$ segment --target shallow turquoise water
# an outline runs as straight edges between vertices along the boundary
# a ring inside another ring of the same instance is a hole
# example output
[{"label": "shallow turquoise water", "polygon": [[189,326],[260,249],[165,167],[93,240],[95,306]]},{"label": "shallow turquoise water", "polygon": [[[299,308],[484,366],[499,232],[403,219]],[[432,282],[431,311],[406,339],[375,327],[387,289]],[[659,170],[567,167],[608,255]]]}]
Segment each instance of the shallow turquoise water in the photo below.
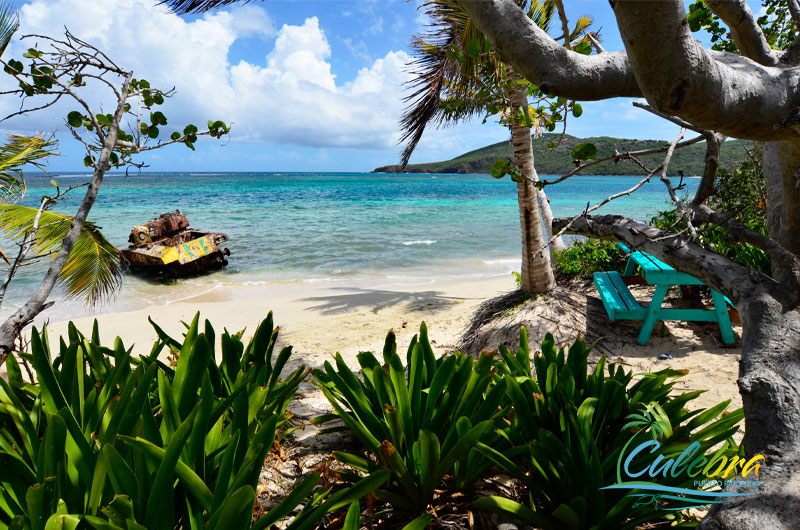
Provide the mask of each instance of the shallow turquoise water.
[{"label": "shallow turquoise water", "polygon": [[[515,183],[482,175],[395,175],[348,173],[136,173],[107,176],[90,217],[116,246],[126,246],[130,228],[170,210],[181,209],[195,228],[224,232],[230,236],[230,264],[228,269],[174,286],[157,286],[128,276],[118,299],[147,298],[148,303],[159,303],[183,296],[190,288],[228,282],[240,284],[288,280],[311,281],[337,280],[356,281],[361,278],[385,278],[399,282],[450,276],[506,274],[519,266],[520,241]],[[587,205],[635,185],[636,177],[575,177],[548,189],[554,216],[576,215]],[[619,213],[645,220],[668,205],[664,184],[652,181],[630,197],[619,199],[601,209],[598,213]],[[48,181],[54,177],[62,187],[88,180],[88,174],[28,176],[29,195],[25,202],[32,204],[52,189]],[[33,289],[39,276],[39,267],[28,267],[10,291],[6,311]],[[57,208],[66,214],[75,210],[83,192],[79,190]],[[697,179],[686,179],[687,192],[695,191]],[[63,305],[77,312],[79,305],[74,302]]]}]

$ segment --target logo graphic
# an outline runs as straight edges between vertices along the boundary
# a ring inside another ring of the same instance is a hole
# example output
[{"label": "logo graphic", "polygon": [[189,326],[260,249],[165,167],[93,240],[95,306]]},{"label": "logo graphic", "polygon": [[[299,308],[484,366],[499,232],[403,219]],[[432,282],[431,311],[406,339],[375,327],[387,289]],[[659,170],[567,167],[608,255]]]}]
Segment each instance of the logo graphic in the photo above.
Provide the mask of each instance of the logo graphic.
[{"label": "logo graphic", "polygon": [[[666,413],[658,403],[646,404],[641,414],[631,414],[623,430],[636,429],[620,453],[617,464],[617,483],[600,489],[613,489],[628,490],[626,497],[634,498],[633,509],[645,506],[655,509],[671,511],[693,508],[706,508],[733,498],[752,495],[757,491],[742,491],[760,487],[759,472],[764,456],[759,454],[746,460],[738,455],[736,445],[725,442],[711,455],[704,454],[701,442],[696,440],[662,447],[661,441],[672,437],[673,431]],[[725,492],[710,488],[735,487],[739,491]],[[641,434],[650,432],[651,438],[643,441]]]}]

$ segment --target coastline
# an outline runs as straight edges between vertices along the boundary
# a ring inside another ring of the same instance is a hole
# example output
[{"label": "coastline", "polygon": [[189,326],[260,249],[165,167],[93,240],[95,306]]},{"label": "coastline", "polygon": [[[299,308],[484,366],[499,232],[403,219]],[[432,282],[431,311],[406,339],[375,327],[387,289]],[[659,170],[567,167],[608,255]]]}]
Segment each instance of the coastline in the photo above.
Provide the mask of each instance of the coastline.
[{"label": "coastline", "polygon": [[[251,336],[258,324],[272,310],[275,324],[281,327],[279,338],[282,345],[293,345],[293,360],[315,368],[339,351],[348,363],[355,363],[355,355],[362,350],[381,351],[387,332],[392,328],[397,335],[398,347],[404,348],[414,334],[418,332],[420,323],[426,320],[435,351],[438,356],[452,349],[475,309],[484,300],[515,288],[513,276],[441,280],[430,283],[411,285],[386,285],[385,281],[375,279],[367,282],[271,283],[256,286],[234,285],[217,286],[204,293],[162,305],[122,312],[114,312],[71,319],[79,330],[88,335],[91,331],[94,319],[98,319],[101,343],[111,345],[117,335],[127,347],[134,346],[134,353],[147,353],[157,337],[148,320],[148,316],[169,334],[179,338],[184,329],[181,321],[189,322],[199,310],[202,321],[208,318],[219,335],[225,327],[232,333],[246,328],[245,337]],[[68,321],[58,321],[47,325],[51,340],[66,334]]]},{"label": "coastline", "polygon": [[[310,368],[320,367],[338,352],[351,367],[357,368],[356,355],[362,351],[381,352],[387,332],[394,329],[399,350],[403,352],[422,321],[426,322],[435,354],[439,356],[456,349],[461,336],[479,305],[488,299],[516,288],[512,275],[462,278],[453,277],[446,279],[436,278],[403,285],[380,279],[328,282],[267,282],[257,285],[219,285],[201,294],[169,303],[123,312],[116,312],[71,319],[82,333],[90,335],[94,318],[98,320],[101,343],[110,347],[118,335],[127,349],[133,346],[134,355],[148,353],[157,335],[148,321],[148,316],[170,335],[179,338],[185,329],[181,321],[189,322],[199,310],[202,321],[208,319],[214,326],[218,338],[226,327],[231,334],[246,328],[244,339],[249,340],[261,320],[272,310],[276,325],[281,326],[279,346],[292,345],[293,353],[287,369],[303,364]],[[706,390],[695,402],[696,406],[709,407],[727,399],[731,400],[728,411],[740,407],[741,400],[736,383],[741,347],[728,348],[718,344],[713,332],[677,322],[669,322],[669,333],[654,336],[646,347],[624,338],[632,333],[628,324],[609,322],[603,345],[610,361],[624,364],[635,373],[671,368],[686,371],[687,375],[676,380],[675,392]],[[54,343],[67,332],[67,320],[48,324],[49,339]],[[545,331],[539,328],[539,337],[529,323],[531,349],[536,351]],[[673,359],[659,360],[658,355],[669,351]],[[592,285],[585,289],[586,295],[597,297]],[[735,335],[741,337],[741,324],[734,324]],[[494,349],[498,344],[487,344],[486,349]],[[550,331],[557,335],[558,326]]]}]

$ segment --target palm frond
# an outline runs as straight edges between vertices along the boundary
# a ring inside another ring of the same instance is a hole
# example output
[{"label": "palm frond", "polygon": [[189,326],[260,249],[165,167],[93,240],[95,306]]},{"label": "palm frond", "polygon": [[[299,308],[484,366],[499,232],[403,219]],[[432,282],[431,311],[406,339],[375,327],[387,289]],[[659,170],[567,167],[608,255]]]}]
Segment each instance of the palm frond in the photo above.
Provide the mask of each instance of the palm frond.
[{"label": "palm frond", "polygon": [[592,24],[592,19],[586,16],[583,16],[575,22],[575,26],[572,30],[572,33],[569,34],[569,38],[570,42],[582,40],[586,35],[586,31]]},{"label": "palm frond", "polygon": [[[87,303],[93,304],[113,294],[120,285],[123,274],[119,251],[102,234],[96,225],[87,221],[60,274],[60,280],[68,294],[75,297],[85,296]],[[70,228],[72,217],[49,211],[42,211],[34,247],[35,251],[40,255],[57,251]],[[11,238],[22,238],[32,227],[38,209],[14,204],[0,204],[0,232]]]},{"label": "palm frond", "polygon": [[46,138],[41,135],[31,137],[15,135],[9,135],[9,141],[0,147],[0,201],[8,202],[20,197],[26,192],[25,182],[21,172],[22,166],[30,164],[42,170],[41,160],[56,154],[53,148],[57,142],[51,138]]},{"label": "palm frond", "polygon": [[[403,133],[399,142],[406,144],[401,157],[401,165],[405,166],[428,125],[432,124],[438,127],[450,125],[481,112],[480,106],[471,104],[481,89],[493,86],[495,81],[492,77],[497,76],[504,65],[492,54],[481,53],[477,57],[465,52],[470,45],[477,44],[478,50],[483,50],[488,41],[465,12],[447,0],[429,0],[423,4],[423,10],[431,21],[426,31],[412,39],[411,46],[415,60],[411,63],[414,77],[408,84],[415,89],[405,100],[409,102],[400,123]],[[460,101],[459,111],[470,109],[469,112],[450,112],[444,103]],[[462,51],[461,60],[454,58],[452,52]]]},{"label": "palm frond", "polygon": [[583,36],[586,31],[592,24],[592,19],[587,16],[582,16],[576,21],[575,26],[570,35],[570,42]]},{"label": "palm frond", "polygon": [[528,10],[528,15],[535,24],[544,31],[549,33],[554,14],[557,6],[555,0],[532,0]]},{"label": "palm frond", "polygon": [[13,35],[19,27],[19,21],[17,13],[9,4],[4,2],[5,3],[0,4],[0,56],[2,55],[10,42]]},{"label": "palm frond", "polygon": [[163,0],[160,4],[168,6],[171,10],[177,14],[202,13],[213,9],[227,6],[232,4],[239,3],[244,4],[249,3],[249,0]]}]

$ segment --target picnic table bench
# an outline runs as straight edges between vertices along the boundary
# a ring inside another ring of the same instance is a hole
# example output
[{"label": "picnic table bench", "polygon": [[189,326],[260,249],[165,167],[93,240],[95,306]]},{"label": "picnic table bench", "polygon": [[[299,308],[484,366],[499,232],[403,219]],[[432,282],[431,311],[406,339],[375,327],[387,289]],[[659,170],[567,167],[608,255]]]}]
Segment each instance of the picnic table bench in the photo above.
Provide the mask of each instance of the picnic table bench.
[{"label": "picnic table bench", "polygon": [[594,282],[610,320],[642,320],[643,324],[637,342],[643,345],[647,344],[656,321],[661,320],[718,322],[723,341],[727,344],[734,344],[735,340],[726,304],[731,302],[721,293],[711,288],[711,294],[714,305],[714,310],[687,308],[662,308],[665,295],[672,285],[705,285],[702,281],[688,274],[680,272],[652,255],[638,250],[631,251],[623,243],[617,243],[618,248],[629,256],[624,273],[625,276],[633,276],[638,266],[647,284],[657,286],[649,305],[643,306],[635,299],[619,273],[615,271],[601,272],[594,273]]}]

